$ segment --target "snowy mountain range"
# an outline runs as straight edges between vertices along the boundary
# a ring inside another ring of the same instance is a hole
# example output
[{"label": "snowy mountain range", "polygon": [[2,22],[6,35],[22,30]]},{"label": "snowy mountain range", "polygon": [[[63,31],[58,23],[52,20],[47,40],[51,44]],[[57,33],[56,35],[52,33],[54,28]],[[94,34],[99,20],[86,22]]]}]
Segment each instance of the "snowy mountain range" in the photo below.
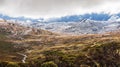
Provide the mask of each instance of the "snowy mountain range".
[{"label": "snowy mountain range", "polygon": [[98,21],[87,19],[83,19],[82,21],[76,22],[58,22],[44,23],[30,24],[34,27],[39,28],[46,30],[50,30],[49,31],[62,33],[77,34],[91,34],[100,33],[109,32],[113,31],[118,30],[120,29],[120,22],[118,21]]},{"label": "snowy mountain range", "polygon": [[120,13],[114,14],[106,13],[103,12],[99,13],[89,13],[78,15],[71,15],[59,17],[49,18],[48,19],[42,18],[35,18],[37,19],[32,18],[28,18],[23,16],[17,17],[12,17],[7,15],[1,14],[0,13],[0,18],[2,18],[8,20],[22,21],[27,22],[76,22],[80,21],[84,19],[88,19],[98,21],[108,21],[111,17],[116,16],[118,18],[120,18]]},{"label": "snowy mountain range", "polygon": [[19,23],[19,24],[27,26],[41,29],[48,30],[54,32],[62,33],[75,34],[91,34],[100,33],[109,32],[113,31],[118,30],[120,29],[120,13],[116,14],[99,13],[98,13],[90,13],[92,14],[76,15],[66,16],[58,18],[54,18],[44,19],[42,18],[36,19],[21,17],[17,17],[15,18],[4,15],[2,15],[1,13],[0,18],[4,19],[8,21],[12,21],[14,23]]}]

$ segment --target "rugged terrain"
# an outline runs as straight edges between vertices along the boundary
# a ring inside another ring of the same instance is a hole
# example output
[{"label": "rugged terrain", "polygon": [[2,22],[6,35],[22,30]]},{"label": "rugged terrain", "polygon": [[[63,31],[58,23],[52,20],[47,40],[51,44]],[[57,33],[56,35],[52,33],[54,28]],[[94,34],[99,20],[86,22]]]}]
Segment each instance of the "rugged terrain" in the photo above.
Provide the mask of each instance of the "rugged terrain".
[{"label": "rugged terrain", "polygon": [[53,65],[52,67],[94,67],[119,67],[120,65],[120,32],[119,30],[113,31],[115,32],[110,32],[99,34],[90,34],[72,35],[67,35],[52,33],[52,32],[40,29],[23,26],[16,23],[6,22],[0,22],[0,61],[1,59],[0,66],[1,66],[5,67],[10,65],[13,67],[14,67],[15,64],[18,67],[45,67],[45,65],[49,65],[47,66]]},{"label": "rugged terrain", "polygon": [[[41,36],[41,38],[44,37],[42,38],[46,37],[51,36],[54,34],[48,31],[46,31],[39,29],[40,30],[36,29],[27,27],[19,25],[20,24],[17,24],[9,22],[0,22],[0,47],[1,45],[0,50],[0,54],[1,52],[0,56],[1,60],[12,61],[19,61],[17,60],[21,61],[21,58],[18,58],[21,56],[17,53],[22,52],[23,52],[28,48],[30,48],[30,45],[33,45],[28,43],[34,41],[37,41],[35,42],[38,43],[36,42],[41,40],[40,39],[38,40],[37,38],[34,40],[35,36]],[[54,35],[56,35],[55,33]],[[27,38],[28,37],[30,38]]]},{"label": "rugged terrain", "polygon": [[40,23],[32,23],[31,26],[42,29],[47,30],[54,32],[64,33],[67,34],[65,33],[70,34],[76,35],[83,34],[97,34],[98,32],[98,34],[107,32],[114,31],[120,29],[120,22],[115,20],[113,21],[97,21],[88,19],[84,19],[76,22],[50,22],[46,23],[48,22]]}]

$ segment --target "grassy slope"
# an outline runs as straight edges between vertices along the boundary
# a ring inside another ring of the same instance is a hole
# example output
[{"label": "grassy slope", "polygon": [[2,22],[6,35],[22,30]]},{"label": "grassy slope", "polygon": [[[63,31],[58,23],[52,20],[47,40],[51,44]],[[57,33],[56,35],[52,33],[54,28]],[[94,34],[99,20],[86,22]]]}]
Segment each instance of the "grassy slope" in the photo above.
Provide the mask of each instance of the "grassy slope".
[{"label": "grassy slope", "polygon": [[16,54],[17,50],[17,49],[13,47],[17,44],[14,44],[14,43],[7,41],[11,39],[7,38],[8,35],[1,33],[0,36],[0,60],[5,61],[17,61],[15,62],[20,61],[21,61],[21,58],[19,58],[20,56]]},{"label": "grassy slope", "polygon": [[[64,67],[77,67],[81,64],[81,65],[83,64],[88,65],[92,67],[95,65],[95,66],[100,67],[102,65],[112,66],[111,63],[113,63],[113,67],[115,65],[119,65],[120,56],[118,55],[120,51],[120,37],[119,32],[115,32],[117,33],[103,34],[93,34],[78,36],[47,36],[37,36],[36,40],[33,35],[33,39],[27,40],[22,41],[30,44],[34,44],[29,47],[32,47],[25,52],[27,55],[28,56],[27,61],[33,61],[35,63],[40,63],[38,64],[49,61],[53,61],[57,64],[61,63],[61,62],[66,64],[59,64],[61,65],[67,65]],[[39,37],[42,38],[42,41],[38,41],[39,39]],[[73,65],[78,65],[78,66],[71,66]],[[72,65],[68,65],[71,64],[73,64]],[[117,53],[116,51],[117,49]],[[113,52],[115,51],[115,53]],[[34,63],[33,65],[35,65]],[[39,43],[36,43],[37,42]],[[41,43],[42,42],[44,43]],[[114,49],[115,47],[115,50]]]},{"label": "grassy slope", "polygon": [[[59,55],[59,51],[62,52],[64,56],[68,55],[67,56],[71,55],[74,56],[78,56],[80,54],[84,55],[82,56],[87,56],[88,59],[89,56],[87,54],[89,50],[89,49],[96,48],[100,48],[98,47],[105,44],[103,43],[116,42],[120,42],[120,37],[119,32],[107,34],[92,34],[77,36],[63,35],[65,36],[61,35],[57,35],[50,32],[47,32],[43,30],[44,31],[38,31],[38,33],[32,32],[31,31],[31,35],[27,35],[23,36],[22,35],[23,39],[17,39],[7,38],[8,35],[6,35],[2,33],[0,35],[0,60],[5,61],[11,61],[20,62],[23,57],[21,57],[21,56],[17,54],[17,52],[21,52],[27,55],[28,56],[27,61],[29,61],[34,60],[40,58],[44,58],[42,59],[46,58],[46,52],[49,53],[49,51],[53,51],[54,54],[54,51],[57,51]],[[55,55],[51,56],[54,57]],[[55,52],[55,54],[57,53],[57,52]],[[18,47],[15,47],[16,46]],[[119,49],[118,50],[119,52]],[[61,56],[61,53],[60,54]]]},{"label": "grassy slope", "polygon": [[[28,44],[27,50],[29,47],[30,49],[29,45],[32,45],[27,43],[26,43],[19,38],[23,38],[23,40],[26,40],[31,38],[33,34],[34,35],[39,35],[37,34],[42,35],[52,35],[54,34],[48,31],[46,31],[39,29],[40,30],[36,29],[33,28],[31,32],[27,35],[22,36],[24,35],[20,34],[23,33],[28,30],[32,28],[29,28],[22,26],[18,24],[8,23],[6,21],[4,25],[4,23],[2,24],[1,22],[0,27],[0,60],[5,61],[14,61],[18,62],[16,61],[20,62],[23,57],[24,56],[22,56],[16,53],[20,53],[18,52],[23,53],[24,53],[25,48],[26,50],[26,45]],[[17,35],[13,35],[16,33],[17,32]],[[13,33],[14,31],[15,33]]]},{"label": "grassy slope", "polygon": [[28,54],[28,58],[29,58],[28,60],[37,58],[43,56],[44,58],[43,53],[46,51],[50,51],[54,50],[61,51],[65,53],[69,53],[76,54],[79,52],[85,53],[81,50],[83,50],[87,48],[95,46],[101,44],[105,42],[112,42],[110,41],[120,42],[120,36],[117,32],[116,34],[114,33],[115,34],[111,34],[97,35],[99,34],[94,35],[90,35],[74,36],[61,36],[45,38],[46,39],[42,41],[44,43],[39,42],[41,41],[37,41],[39,43],[36,43],[35,39],[29,41],[26,43],[31,43],[35,45],[31,46],[32,48],[25,52]]}]

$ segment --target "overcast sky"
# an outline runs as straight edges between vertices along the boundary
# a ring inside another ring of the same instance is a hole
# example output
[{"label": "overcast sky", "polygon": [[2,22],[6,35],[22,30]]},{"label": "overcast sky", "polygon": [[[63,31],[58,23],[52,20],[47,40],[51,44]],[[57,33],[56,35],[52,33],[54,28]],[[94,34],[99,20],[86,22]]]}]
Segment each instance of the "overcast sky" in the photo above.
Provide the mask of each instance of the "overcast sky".
[{"label": "overcast sky", "polygon": [[36,18],[42,17],[46,18],[53,17],[58,17],[67,15],[80,14],[95,12],[104,12],[102,11],[106,12],[115,13],[120,12],[120,0],[0,0],[0,13],[6,14],[12,16],[22,16]]}]

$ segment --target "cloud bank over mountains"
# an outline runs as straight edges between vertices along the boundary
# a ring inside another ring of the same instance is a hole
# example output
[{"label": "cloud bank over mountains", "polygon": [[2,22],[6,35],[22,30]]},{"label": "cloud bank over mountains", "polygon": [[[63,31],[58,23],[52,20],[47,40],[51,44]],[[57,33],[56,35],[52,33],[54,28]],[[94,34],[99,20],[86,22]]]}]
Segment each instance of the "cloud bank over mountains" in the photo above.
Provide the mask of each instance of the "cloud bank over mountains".
[{"label": "cloud bank over mountains", "polygon": [[120,4],[120,0],[0,0],[0,13],[1,13],[12,16],[22,16],[36,18],[42,17],[46,18],[55,17],[59,17],[67,15],[81,14],[95,12],[103,12],[118,13],[120,11],[120,7],[118,6],[120,6],[119,2]]}]

